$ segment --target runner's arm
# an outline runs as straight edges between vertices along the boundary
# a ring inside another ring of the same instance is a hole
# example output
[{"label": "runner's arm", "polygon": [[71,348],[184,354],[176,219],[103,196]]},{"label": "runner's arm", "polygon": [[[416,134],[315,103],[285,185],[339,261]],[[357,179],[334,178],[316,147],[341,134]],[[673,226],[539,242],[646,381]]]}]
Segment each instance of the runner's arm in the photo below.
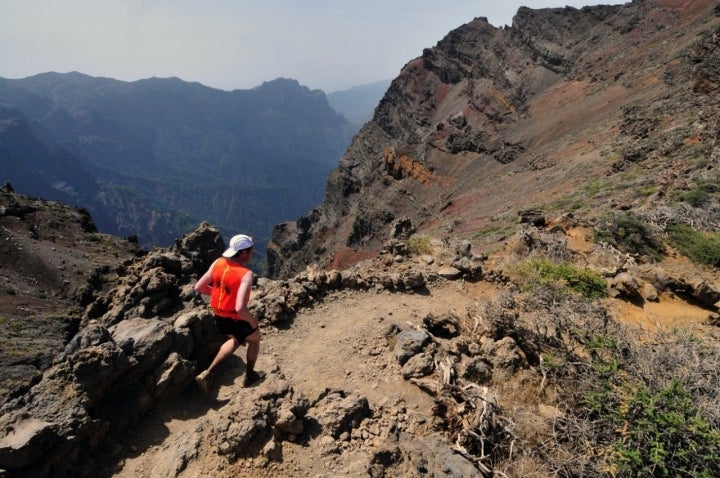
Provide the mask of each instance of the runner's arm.
[{"label": "runner's arm", "polygon": [[198,280],[194,286],[194,290],[199,293],[206,295],[210,295],[212,291],[212,271],[214,263],[213,263],[205,274]]},{"label": "runner's arm", "polygon": [[249,271],[242,277],[236,300],[236,310],[240,318],[250,323],[253,328],[258,328],[258,320],[249,312],[248,305],[251,290],[254,279],[254,275],[252,271]]}]

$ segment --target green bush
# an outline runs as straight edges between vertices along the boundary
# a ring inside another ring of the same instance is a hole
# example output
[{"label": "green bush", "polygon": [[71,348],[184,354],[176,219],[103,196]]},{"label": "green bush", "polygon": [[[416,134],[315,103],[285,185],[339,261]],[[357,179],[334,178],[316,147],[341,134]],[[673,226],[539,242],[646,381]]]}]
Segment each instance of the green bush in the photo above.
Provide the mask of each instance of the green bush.
[{"label": "green bush", "polygon": [[585,394],[580,403],[589,411],[589,418],[596,428],[598,442],[606,442],[604,455],[610,476],[626,477],[665,476],[707,477],[720,476],[720,431],[702,413],[696,404],[696,400],[683,384],[674,379],[665,387],[657,391],[651,390],[640,377],[633,377],[621,366],[623,351],[615,341],[602,337],[588,345],[596,377],[591,388]]},{"label": "green bush", "polygon": [[625,469],[633,476],[717,476],[720,471],[720,462],[717,457],[720,452],[720,432],[713,429],[707,420],[700,415],[692,397],[680,382],[673,380],[669,387],[653,394],[644,386],[639,387],[631,398],[628,409],[621,409],[618,417],[623,425],[627,424],[628,436],[614,443],[614,447],[621,471]]},{"label": "green bush", "polygon": [[614,438],[608,448],[609,462],[615,476],[667,476],[708,477],[717,476],[720,471],[720,462],[717,457],[720,452],[720,432],[712,427],[709,421],[700,414],[691,395],[679,381],[673,381],[668,387],[656,393],[651,392],[645,385],[639,385],[633,389],[626,384],[622,387],[608,387],[606,381],[587,397],[586,403],[599,414],[598,418],[609,421],[608,426],[614,427]]},{"label": "green bush", "polygon": [[697,183],[692,189],[675,194],[676,199],[698,208],[704,206],[713,197],[717,197],[720,193],[720,186],[717,181],[713,181],[706,180]]},{"label": "green bush", "polygon": [[675,224],[667,227],[668,238],[669,242],[682,254],[697,263],[714,266],[720,266],[720,234],[716,233],[706,232],[696,230],[684,224]]},{"label": "green bush", "polygon": [[430,238],[427,236],[411,236],[407,242],[407,246],[409,251],[415,254],[430,254],[434,251],[430,243]]},{"label": "green bush", "polygon": [[652,232],[651,228],[638,217],[631,213],[623,213],[617,215],[605,218],[601,220],[595,231],[594,241],[608,243],[622,252],[648,256],[658,261],[663,250],[663,245],[659,238]]},{"label": "green bush", "polygon": [[607,288],[605,280],[597,273],[589,269],[576,267],[566,262],[560,263],[554,263],[545,259],[541,259],[520,263],[515,267],[515,271],[521,278],[526,288],[531,289],[538,286],[551,285],[558,285],[588,299],[598,299],[606,296]]}]

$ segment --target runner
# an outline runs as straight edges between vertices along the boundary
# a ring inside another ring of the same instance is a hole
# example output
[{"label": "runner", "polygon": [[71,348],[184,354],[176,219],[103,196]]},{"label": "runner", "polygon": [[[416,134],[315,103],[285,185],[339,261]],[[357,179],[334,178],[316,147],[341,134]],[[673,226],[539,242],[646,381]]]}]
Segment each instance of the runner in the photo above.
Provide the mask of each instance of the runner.
[{"label": "runner", "polygon": [[238,234],[231,239],[228,249],[210,267],[194,286],[195,291],[210,296],[210,305],[215,315],[215,322],[219,332],[228,338],[220,348],[210,366],[196,377],[196,382],[204,391],[209,392],[212,378],[212,373],[216,366],[234,353],[239,346],[247,342],[246,367],[244,386],[249,386],[257,382],[262,376],[253,369],[258,357],[261,337],[257,319],[249,313],[248,306],[254,275],[248,267],[253,251],[253,239],[246,235]]}]

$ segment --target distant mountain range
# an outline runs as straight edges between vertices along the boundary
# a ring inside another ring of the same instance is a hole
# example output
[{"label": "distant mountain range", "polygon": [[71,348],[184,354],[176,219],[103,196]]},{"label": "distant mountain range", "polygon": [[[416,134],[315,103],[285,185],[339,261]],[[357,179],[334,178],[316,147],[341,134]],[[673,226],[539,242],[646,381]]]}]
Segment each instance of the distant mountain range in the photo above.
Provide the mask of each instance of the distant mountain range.
[{"label": "distant mountain range", "polygon": [[367,87],[357,91],[366,100],[353,100],[350,92],[335,92],[336,111],[321,90],[311,90],[290,79],[276,79],[249,90],[223,91],[173,78],[125,82],[75,73],[46,73],[19,80],[0,79],[0,182],[10,182],[18,192],[62,201],[88,208],[101,231],[124,237],[136,234],[142,246],[167,245],[205,220],[219,227],[226,237],[241,230],[255,236],[262,249],[276,223],[295,218],[321,202],[327,177],[359,128],[358,119],[369,115],[383,93],[370,94]]},{"label": "distant mountain range", "polygon": [[369,84],[356,86],[346,90],[328,93],[327,96],[330,106],[340,113],[351,122],[360,126],[371,119],[375,108],[377,106],[391,84],[391,80],[382,80]]}]

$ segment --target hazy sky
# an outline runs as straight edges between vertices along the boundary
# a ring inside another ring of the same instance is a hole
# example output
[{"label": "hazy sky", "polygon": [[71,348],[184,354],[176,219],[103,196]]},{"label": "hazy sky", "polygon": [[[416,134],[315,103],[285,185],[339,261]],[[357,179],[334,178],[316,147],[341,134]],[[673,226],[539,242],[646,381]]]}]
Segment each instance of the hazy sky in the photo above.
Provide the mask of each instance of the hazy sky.
[{"label": "hazy sky", "polygon": [[279,77],[293,78],[312,89],[321,89],[328,93],[395,77],[407,62],[421,55],[424,48],[432,47],[451,30],[478,17],[487,17],[490,23],[499,27],[511,24],[513,16],[522,5],[532,8],[617,4],[625,1],[553,0],[175,0],[0,0],[0,77],[21,78],[48,71],[65,72],[72,71],[130,81],[152,77],[175,77],[226,90],[250,88]]}]

